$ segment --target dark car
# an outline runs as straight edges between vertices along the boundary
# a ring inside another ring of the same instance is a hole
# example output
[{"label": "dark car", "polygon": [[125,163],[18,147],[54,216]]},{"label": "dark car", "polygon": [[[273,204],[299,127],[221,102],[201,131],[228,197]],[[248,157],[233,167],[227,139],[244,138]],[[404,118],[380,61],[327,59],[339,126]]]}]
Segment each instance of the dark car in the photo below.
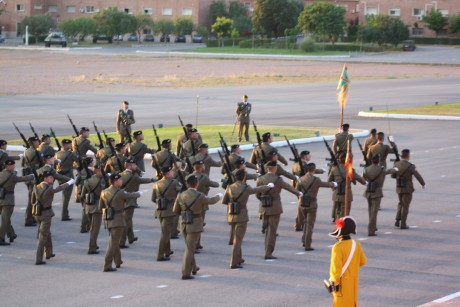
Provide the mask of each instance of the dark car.
[{"label": "dark car", "polygon": [[185,43],[186,41],[186,39],[185,35],[176,35],[175,39],[175,43]]},{"label": "dark car", "polygon": [[52,32],[45,38],[44,43],[45,41],[45,47],[49,47],[52,45],[61,45],[62,47],[66,47],[67,45],[67,40],[63,33],[61,32]]},{"label": "dark car", "polygon": [[136,34],[130,34],[128,38],[128,41],[138,41],[138,38]]},{"label": "dark car", "polygon": [[154,42],[154,36],[151,34],[146,34],[143,39],[144,42]]},{"label": "dark car", "polygon": [[165,35],[163,34],[160,38],[160,42],[170,42],[170,38],[169,35]]},{"label": "dark car", "polygon": [[192,38],[192,42],[195,43],[203,43],[203,37],[199,35],[193,35]]},{"label": "dark car", "polygon": [[0,34],[0,43],[6,42],[5,41],[5,37],[4,36]]},{"label": "dark car", "polygon": [[403,45],[402,47],[403,51],[414,51],[416,48],[415,41],[413,40],[405,40],[404,42],[403,40]]},{"label": "dark car", "polygon": [[93,43],[97,43],[97,41],[104,40],[104,41],[108,41],[108,43],[112,43],[113,37],[103,34],[97,34],[93,35],[93,40],[92,38]]}]

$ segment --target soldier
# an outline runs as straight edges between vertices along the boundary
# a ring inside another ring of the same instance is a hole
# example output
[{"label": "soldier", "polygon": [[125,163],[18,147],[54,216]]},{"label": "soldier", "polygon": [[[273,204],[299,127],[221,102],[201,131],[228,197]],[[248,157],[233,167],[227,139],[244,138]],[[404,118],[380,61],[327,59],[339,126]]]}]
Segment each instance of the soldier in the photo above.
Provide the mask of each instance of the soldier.
[{"label": "soldier", "polygon": [[171,139],[164,139],[161,144],[161,145],[163,149],[161,151],[157,151],[152,157],[152,161],[151,166],[154,167],[154,160],[160,169],[167,166],[172,166],[173,162],[172,159],[174,158],[175,162],[183,162],[181,160],[172,153],[171,152]]},{"label": "soldier", "polygon": [[197,153],[199,147],[202,143],[202,139],[201,139],[197,129],[195,128],[191,128],[190,131],[190,136],[188,140],[182,145],[182,149],[180,154],[180,158],[183,159],[186,157],[189,157]]},{"label": "soldier", "polygon": [[3,140],[0,140],[0,171],[1,171],[5,168],[5,164],[6,160],[20,160],[23,156],[23,154],[19,154],[18,156],[11,156],[6,152],[7,148],[7,141]]},{"label": "soldier", "polygon": [[[122,184],[121,189],[123,189],[130,193],[138,192],[140,184],[144,184],[151,183],[157,181],[153,178],[141,178],[137,173],[137,167],[136,162],[133,158],[126,160],[126,167],[125,171],[121,173]],[[120,240],[120,248],[126,248],[130,247],[126,245],[126,241],[127,237],[130,245],[139,239],[134,236],[133,227],[133,217],[135,208],[138,208],[137,199],[135,198],[133,199],[128,199],[125,203],[123,212],[123,216],[125,221],[125,227]]]},{"label": "soldier", "polygon": [[248,97],[249,96],[245,95],[242,98],[242,102],[237,103],[236,115],[237,113],[238,131],[238,142],[241,142],[242,138],[243,131],[244,129],[244,136],[247,143],[249,140],[249,135],[248,130],[250,123],[250,114],[252,109],[252,105],[248,101]]},{"label": "soldier", "polygon": [[[37,149],[39,145],[39,139],[35,137],[29,137],[28,142],[30,147],[24,152],[24,157],[22,162],[24,167],[23,171],[23,175],[31,174],[33,170],[37,171],[36,170],[43,166],[43,158],[41,154]],[[36,226],[36,222],[32,214],[32,194],[34,187],[34,182],[27,182],[26,184],[28,188],[28,202],[25,214],[25,227]]]},{"label": "soldier", "polygon": [[263,222],[266,226],[265,237],[265,255],[264,259],[277,259],[273,254],[276,242],[276,234],[280,219],[280,216],[283,212],[280,195],[282,188],[300,197],[302,193],[296,190],[291,186],[282,180],[280,176],[276,175],[277,171],[277,164],[274,160],[266,164],[268,172],[257,179],[257,186],[267,185],[269,183],[273,183],[275,187],[264,193],[258,193],[257,196],[260,201],[263,217]]},{"label": "soldier", "polygon": [[47,264],[43,259],[43,255],[46,254],[46,260],[54,257],[51,233],[50,230],[51,224],[51,220],[54,215],[52,208],[53,199],[55,194],[63,190],[70,185],[74,183],[74,179],[71,179],[67,182],[53,189],[54,178],[53,173],[46,170],[41,176],[43,180],[41,183],[34,187],[33,196],[33,202],[35,207],[39,207],[41,208],[35,211],[35,218],[39,225],[38,242],[37,247],[36,260],[35,264],[38,265]]},{"label": "soldier", "polygon": [[315,249],[311,247],[312,239],[312,234],[315,222],[318,205],[317,200],[317,195],[320,188],[328,187],[331,188],[337,187],[337,182],[322,182],[320,178],[315,176],[316,166],[314,163],[308,163],[306,167],[307,173],[299,179],[296,189],[303,193],[303,196],[299,198],[299,210],[302,211],[303,231],[302,241],[305,251],[312,251]]},{"label": "soldier", "polygon": [[[106,141],[106,146],[101,149],[98,150],[96,154],[96,160],[99,165],[105,165],[106,163],[113,154],[112,153],[111,147],[115,148],[115,139],[110,137],[108,137]],[[111,145],[108,144],[111,143]]]},{"label": "soldier", "polygon": [[120,143],[129,141],[128,140],[128,134],[131,134],[131,125],[135,123],[134,113],[133,110],[129,109],[129,102],[125,101],[123,101],[122,105],[122,109],[119,110],[117,116],[116,125],[116,129],[119,139]]},{"label": "soldier", "polygon": [[[57,162],[56,171],[61,175],[70,178],[74,178],[73,167],[74,163],[78,163],[78,159],[77,155],[73,152],[71,150],[72,141],[68,139],[63,139],[61,151],[59,151],[55,154],[55,158]],[[61,204],[62,205],[61,218],[62,221],[71,221],[68,208],[73,188],[73,185],[69,185],[62,193]],[[64,183],[64,181],[57,178],[60,185]]]},{"label": "soldier", "polygon": [[332,149],[335,155],[338,151],[342,150],[346,152],[348,149],[348,142],[350,145],[350,152],[351,150],[351,144],[353,139],[353,135],[349,133],[348,132],[350,126],[347,123],[342,125],[342,130],[341,132],[336,134],[332,145]]},{"label": "soldier", "polygon": [[406,223],[413,192],[415,191],[413,184],[412,177],[415,176],[415,177],[422,187],[422,189],[425,189],[425,182],[421,175],[416,169],[415,165],[409,162],[410,158],[410,149],[404,149],[401,153],[401,160],[395,163],[395,166],[398,170],[396,174],[396,191],[399,200],[397,209],[395,226],[401,229],[408,229],[407,223]]},{"label": "soldier", "polygon": [[394,155],[394,149],[388,145],[384,144],[383,144],[385,137],[384,133],[382,132],[378,132],[377,137],[377,143],[374,145],[369,147],[368,151],[367,152],[367,157],[369,160],[376,155],[379,155],[380,158],[379,165],[384,167],[386,170],[387,166],[386,160],[389,153],[393,153]]},{"label": "soldier", "polygon": [[[76,154],[80,161],[84,161],[87,156],[87,151],[91,151],[95,154],[97,153],[97,149],[92,145],[89,139],[89,129],[86,127],[82,127],[80,130],[80,135],[72,140],[72,151]],[[80,194],[79,189],[80,188],[79,184],[75,184],[75,193],[76,203],[81,203],[79,198]],[[79,177],[82,177],[81,173],[84,168],[84,165],[78,165],[77,174],[77,182],[79,182]]]},{"label": "soldier", "polygon": [[196,161],[203,161],[204,165],[204,173],[206,173],[209,177],[210,173],[210,168],[213,167],[221,167],[222,165],[221,161],[216,161],[210,156],[209,155],[209,149],[207,144],[201,144],[198,148],[198,153],[190,159],[192,164]]},{"label": "soldier", "polygon": [[124,164],[127,158],[125,155],[126,153],[126,147],[123,143],[119,143],[115,145],[115,147],[116,155],[114,155],[108,159],[105,165],[104,169],[106,173],[112,173],[110,174],[119,173],[123,171],[124,171]]},{"label": "soldier", "polygon": [[380,207],[380,203],[383,196],[382,190],[384,181],[385,175],[397,173],[398,169],[396,168],[386,170],[384,167],[379,165],[380,158],[378,154],[373,156],[371,160],[372,164],[364,169],[363,178],[368,182],[367,187],[364,193],[364,197],[366,197],[368,204],[369,223],[368,226],[368,236],[376,236],[377,226],[377,214]]},{"label": "soldier", "polygon": [[[183,157],[182,152],[183,145],[190,137],[191,130],[193,129],[193,125],[191,124],[186,124],[185,127],[186,127],[187,135],[184,134],[186,133],[182,133],[178,136],[176,144],[176,155],[179,157]],[[200,145],[202,143],[202,139],[201,135],[197,132],[198,137]]]},{"label": "soldier", "polygon": [[[347,171],[344,164],[346,157],[346,152],[340,152],[338,159],[338,165],[332,166],[329,175],[328,182],[336,182],[338,186],[333,192],[332,199],[334,203],[335,213],[335,219],[337,219],[344,216],[345,212],[345,205],[347,205],[348,213],[351,211],[351,203],[353,200],[353,196],[351,187],[351,183],[349,186],[348,193],[348,204],[345,204],[346,182]],[[366,182],[362,177],[358,175],[353,168],[353,174],[354,182],[357,181],[365,186]]]},{"label": "soldier", "polygon": [[[292,180],[293,184],[294,182],[293,186],[295,186],[295,184],[299,178],[298,176],[290,173],[284,169],[279,165],[277,165],[277,171],[276,175],[285,177]],[[278,162],[279,158],[279,153],[275,150],[270,152],[269,152],[267,156],[268,161],[271,162],[271,161]],[[267,164],[266,162],[265,167]]]},{"label": "soldier", "polygon": [[174,218],[178,215],[173,212],[173,205],[178,193],[182,190],[182,185],[174,177],[173,169],[169,166],[164,166],[161,170],[164,177],[153,185],[152,198],[152,202],[156,203],[156,207],[155,216],[159,218],[161,226],[161,236],[159,242],[157,253],[157,261],[166,261],[170,260],[170,256],[173,252],[170,245],[170,238],[175,231],[174,226],[175,228]]},{"label": "soldier", "polygon": [[[231,164],[233,170],[237,169],[239,166],[240,165],[235,165],[235,163],[238,159],[243,158],[240,154],[241,154],[240,146],[237,144],[233,144],[235,145],[231,145],[231,153],[229,156],[229,160]],[[249,168],[259,171],[257,165],[254,164],[247,161],[245,161],[246,167]]]},{"label": "soldier", "polygon": [[54,156],[56,152],[54,148],[50,145],[51,143],[51,139],[50,135],[46,134],[43,134],[41,140],[41,142],[38,148],[38,151],[42,153],[43,156],[49,155]]},{"label": "soldier", "polygon": [[368,151],[371,146],[376,144],[377,142],[377,131],[374,127],[370,132],[370,136],[364,140],[363,149],[365,152],[367,156]]},{"label": "soldier", "polygon": [[182,266],[182,280],[186,280],[195,278],[191,274],[196,275],[200,268],[196,264],[194,254],[201,233],[203,229],[203,222],[202,215],[203,207],[217,203],[222,197],[222,192],[213,197],[207,197],[202,193],[197,190],[199,182],[197,177],[193,174],[187,177],[187,184],[189,188],[185,191],[179,194],[176,199],[173,208],[173,212],[182,216],[181,229],[185,242],[185,249]]},{"label": "soldier", "polygon": [[10,243],[5,242],[5,234],[9,237],[9,241],[12,242],[17,238],[17,236],[11,223],[11,217],[13,213],[15,204],[14,191],[17,182],[22,182],[31,181],[35,178],[33,174],[21,177],[22,176],[17,176],[17,172],[15,170],[15,161],[9,159],[5,161],[5,169],[0,172],[0,212],[1,216],[0,233],[0,245],[10,245]]},{"label": "soldier", "polygon": [[227,205],[228,209],[228,222],[231,226],[234,232],[232,253],[230,263],[230,268],[233,269],[243,268],[242,265],[244,261],[241,248],[244,236],[247,228],[247,224],[249,220],[248,215],[247,203],[250,195],[258,193],[266,193],[269,189],[274,187],[274,183],[268,183],[267,185],[254,188],[246,184],[246,172],[242,169],[238,169],[235,174],[236,182],[227,187],[221,204]]},{"label": "soldier", "polygon": [[[125,201],[129,199],[135,199],[141,196],[144,192],[139,192],[129,193],[121,189],[122,181],[121,175],[117,174],[111,174],[110,179],[110,187],[102,191],[99,204],[99,208],[104,211],[103,216],[105,219],[106,227],[109,232],[109,242],[105,257],[105,262],[103,270],[105,272],[112,272],[121,266],[122,263],[120,247],[120,239],[124,230],[125,225],[125,221],[123,217],[123,212]],[[112,262],[115,262],[116,268],[112,267]]]},{"label": "soldier", "polygon": [[[270,145],[272,141],[271,135],[270,132],[267,132],[262,135],[263,142],[260,149],[259,146],[258,146],[254,149],[252,153],[249,161],[254,164],[257,164],[258,160],[258,156],[260,160],[261,158],[262,160],[263,155],[265,155],[266,161],[262,161],[264,165],[269,160],[268,156],[270,152],[274,151],[278,152],[276,148]],[[278,160],[285,165],[288,165],[288,161],[282,155],[278,153]],[[261,150],[263,150],[264,154],[263,154],[262,154]]]},{"label": "soldier", "polygon": [[155,154],[155,150],[150,148],[145,144],[141,142],[144,140],[144,136],[142,132],[143,131],[136,131],[133,133],[134,139],[135,139],[133,143],[128,144],[128,148],[127,152],[128,152],[130,158],[135,158],[137,166],[140,171],[145,172],[144,157],[145,153]]},{"label": "soldier", "polygon": [[101,192],[107,188],[106,183],[106,178],[104,178],[99,164],[95,164],[93,169],[94,175],[89,178],[85,181],[82,189],[81,190],[81,200],[85,207],[85,213],[87,217],[90,228],[90,236],[88,254],[99,254],[97,240],[102,220],[102,214],[101,209],[98,205],[100,200]]}]

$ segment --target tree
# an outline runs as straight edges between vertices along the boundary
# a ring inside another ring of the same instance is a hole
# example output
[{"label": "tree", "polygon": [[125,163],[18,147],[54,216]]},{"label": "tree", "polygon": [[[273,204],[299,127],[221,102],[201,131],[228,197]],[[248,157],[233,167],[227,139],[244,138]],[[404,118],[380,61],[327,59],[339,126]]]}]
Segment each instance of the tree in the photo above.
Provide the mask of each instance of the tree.
[{"label": "tree", "polygon": [[101,34],[105,34],[110,37],[121,34],[134,32],[136,29],[136,18],[128,13],[120,11],[115,7],[110,7],[98,13],[94,16],[97,26],[97,32]]},{"label": "tree", "polygon": [[83,16],[76,19],[75,20],[75,25],[78,31],[79,36],[79,40],[82,41],[86,38],[85,37],[96,32],[97,30],[97,25],[95,19],[91,17],[83,17]]},{"label": "tree", "polygon": [[208,30],[204,27],[199,26],[199,27],[196,28],[196,32],[198,35],[204,37],[202,38],[207,38],[208,36]]},{"label": "tree", "polygon": [[282,36],[285,30],[296,26],[299,15],[303,8],[303,3],[296,0],[255,0],[254,5],[254,9],[252,19],[253,24],[256,30],[269,36]]},{"label": "tree", "polygon": [[243,16],[247,16],[246,8],[245,8],[243,3],[238,1],[232,1],[231,3],[230,1],[228,12],[230,18],[234,20],[235,20],[235,18]]},{"label": "tree", "polygon": [[359,26],[358,36],[361,40],[365,42],[376,43],[380,46],[386,43],[390,43],[396,46],[404,40],[409,37],[409,32],[408,28],[399,18],[395,18],[387,15],[371,15],[373,16],[368,16],[365,24]]},{"label": "tree", "polygon": [[329,41],[333,44],[337,41],[338,37],[343,34],[344,29],[346,25],[345,16],[345,9],[341,6],[337,6],[331,3],[321,2],[317,2],[306,7],[300,15],[298,19],[298,27],[307,32],[328,37]]},{"label": "tree", "polygon": [[212,31],[215,32],[222,43],[222,48],[223,46],[223,42],[222,38],[226,35],[229,35],[233,29],[233,22],[231,19],[224,17],[218,17],[215,22],[212,26]]},{"label": "tree", "polygon": [[155,23],[154,29],[156,33],[161,33],[165,36],[175,32],[175,27],[173,21],[164,19],[162,19]]},{"label": "tree", "polygon": [[435,31],[437,37],[438,35],[440,30],[444,29],[447,25],[449,20],[445,17],[441,15],[443,14],[439,11],[434,9],[432,9],[428,12],[427,12],[423,19],[423,20],[429,29]]},{"label": "tree", "polygon": [[69,19],[68,19],[61,21],[58,25],[58,29],[66,35],[70,40],[72,42],[74,37],[78,35],[79,32],[77,28],[77,24],[76,24],[75,20]]},{"label": "tree", "polygon": [[138,39],[138,43],[141,43],[141,36],[144,29],[148,29],[148,28],[152,29],[154,25],[154,22],[151,16],[147,14],[139,14],[135,16],[136,20],[136,34]]},{"label": "tree", "polygon": [[183,35],[189,35],[192,33],[195,26],[191,18],[183,17],[179,17],[174,20],[174,23],[176,34]]},{"label": "tree", "polygon": [[55,28],[55,23],[52,17],[48,14],[43,14],[37,15],[28,16],[23,19],[21,23],[21,33],[25,33],[26,26],[28,26],[28,31],[36,37],[38,43],[38,36],[42,35],[46,35],[51,29]]},{"label": "tree", "polygon": [[390,34],[388,38],[387,37],[387,42],[392,44],[396,47],[399,44],[405,40],[409,38],[409,30],[407,26],[403,23],[401,19],[397,18],[392,18],[390,24]]},{"label": "tree", "polygon": [[249,33],[251,33],[253,26],[251,18],[248,16],[241,16],[233,18],[233,25],[236,30],[238,30],[238,32],[244,36],[245,35],[249,35]]},{"label": "tree", "polygon": [[234,28],[233,28],[230,34],[232,39],[232,44],[234,48],[235,45],[235,40],[237,40],[240,36],[239,31]]},{"label": "tree", "polygon": [[210,25],[213,25],[216,21],[218,17],[230,17],[227,11],[227,9],[226,4],[224,0],[213,0],[213,1],[210,6]]},{"label": "tree", "polygon": [[454,16],[453,16],[449,22],[449,33],[453,34],[458,33],[460,33],[460,13]]}]

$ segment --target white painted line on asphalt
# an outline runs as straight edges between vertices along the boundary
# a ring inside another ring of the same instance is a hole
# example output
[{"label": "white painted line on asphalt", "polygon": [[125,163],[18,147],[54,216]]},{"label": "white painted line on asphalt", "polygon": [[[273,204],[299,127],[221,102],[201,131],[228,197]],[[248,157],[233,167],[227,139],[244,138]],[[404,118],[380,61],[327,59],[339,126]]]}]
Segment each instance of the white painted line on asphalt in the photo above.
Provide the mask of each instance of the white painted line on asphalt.
[{"label": "white painted line on asphalt", "polygon": [[433,223],[440,223],[442,221],[440,220],[434,220]]},{"label": "white painted line on asphalt", "polygon": [[122,295],[115,295],[117,296],[112,296],[111,299],[119,299],[125,297]]},{"label": "white painted line on asphalt", "polygon": [[296,255],[303,255],[307,253],[304,252],[297,252]]},{"label": "white painted line on asphalt", "polygon": [[392,234],[392,232],[386,232],[383,234]]},{"label": "white painted line on asphalt", "polygon": [[410,228],[418,228],[418,226],[410,226]]},{"label": "white painted line on asphalt", "polygon": [[65,243],[67,244],[74,244],[77,242],[71,241],[67,242]]},{"label": "white painted line on asphalt", "polygon": [[362,241],[364,241],[368,239],[366,238],[360,238],[357,240]]},{"label": "white painted line on asphalt", "polygon": [[20,207],[19,210],[26,210],[26,207]]},{"label": "white painted line on asphalt", "polygon": [[458,293],[454,293],[439,299],[433,301],[433,302],[438,303],[443,303],[455,298],[460,297],[460,292],[456,292]]},{"label": "white painted line on asphalt", "polygon": [[460,215],[456,215],[457,218],[460,218]]},{"label": "white painted line on asphalt", "polygon": [[202,275],[198,277],[202,278],[208,278],[213,276],[211,275]]},{"label": "white painted line on asphalt", "polygon": [[133,232],[140,232],[142,230],[133,230]]},{"label": "white painted line on asphalt", "polygon": [[165,285],[158,285],[157,288],[159,289],[166,288],[169,286]]},{"label": "white painted line on asphalt", "polygon": [[446,177],[446,175],[441,175],[441,179],[442,178]]},{"label": "white painted line on asphalt", "polygon": [[266,259],[265,262],[273,262],[276,260],[274,259]]}]

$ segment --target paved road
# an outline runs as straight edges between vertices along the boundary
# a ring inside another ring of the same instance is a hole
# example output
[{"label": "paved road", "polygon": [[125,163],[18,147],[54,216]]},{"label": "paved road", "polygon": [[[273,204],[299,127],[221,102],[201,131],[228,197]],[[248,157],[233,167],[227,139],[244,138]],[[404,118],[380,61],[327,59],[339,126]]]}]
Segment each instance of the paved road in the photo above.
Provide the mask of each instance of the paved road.
[{"label": "paved road", "polygon": [[[55,257],[44,266],[33,266],[36,244],[36,229],[22,227],[27,191],[21,183],[16,190],[17,205],[12,220],[19,237],[12,246],[0,248],[0,270],[2,274],[2,302],[5,306],[46,305],[60,306],[129,304],[139,306],[163,305],[176,306],[193,302],[201,306],[228,306],[238,304],[244,306],[327,306],[331,299],[322,286],[322,280],[328,276],[330,247],[335,241],[326,235],[333,227],[330,217],[331,191],[324,188],[319,195],[319,211],[314,235],[313,252],[304,252],[300,242],[301,234],[292,229],[296,209],[295,196],[283,192],[284,213],[281,219],[275,255],[280,258],[274,262],[263,261],[263,237],[260,233],[256,199],[250,201],[250,222],[243,247],[245,266],[242,270],[229,270],[228,226],[225,217],[225,207],[219,204],[210,209],[202,242],[205,250],[196,258],[201,269],[195,281],[180,281],[180,269],[184,246],[182,239],[171,242],[174,253],[170,262],[154,262],[159,235],[159,222],[153,218],[153,205],[150,201],[150,186],[140,202],[141,208],[135,212],[135,228],[140,240],[122,253],[124,264],[117,273],[101,273],[105,255],[87,255],[88,234],[79,234],[80,204],[71,204],[72,222],[63,222],[54,217],[52,228]],[[360,306],[417,306],[459,291],[460,261],[458,257],[460,211],[458,207],[458,194],[460,162],[458,158],[460,122],[405,120],[391,120],[391,130],[400,149],[409,148],[413,151],[413,161],[428,183],[424,192],[417,183],[408,223],[413,227],[405,232],[393,227],[397,199],[394,190],[394,180],[387,178],[378,224],[378,237],[366,237],[367,205],[362,195],[364,186],[354,186],[355,199],[351,212],[358,222],[358,236],[368,257],[368,263],[361,271]],[[232,124],[235,99],[245,92],[253,98],[255,118],[259,125],[275,125],[336,127],[338,122],[338,108],[335,98],[335,83],[200,89],[160,90],[144,91],[124,97],[132,102],[140,125],[162,122],[166,125],[175,125],[178,112],[187,121],[195,121],[196,95],[200,96],[199,102],[200,110],[199,124]],[[72,133],[64,115],[71,112],[77,125],[90,125],[94,118],[102,130],[113,126],[113,115],[118,107],[112,103],[120,100],[121,93],[100,94],[50,95],[0,97],[0,105],[15,106],[0,115],[0,129],[2,136],[14,135],[10,122],[14,120],[25,129],[32,119],[38,130],[52,126],[60,133]],[[458,97],[459,77],[448,78],[368,81],[353,82],[345,118],[354,128],[388,130],[390,125],[386,119],[357,118],[356,113],[371,106],[377,108],[446,102],[454,102]],[[319,167],[324,167],[326,152],[322,143],[307,145]],[[103,252],[107,245],[107,232],[102,228],[98,245]],[[60,216],[59,196],[55,196],[55,213]],[[357,170],[360,161],[357,153],[354,163]],[[211,177],[219,178],[218,171],[213,169]],[[291,156],[285,147],[280,153]],[[51,107],[53,120],[48,120]],[[148,166],[148,176],[154,175]],[[210,193],[221,192],[220,187]],[[114,110],[99,113],[103,109]]]}]

